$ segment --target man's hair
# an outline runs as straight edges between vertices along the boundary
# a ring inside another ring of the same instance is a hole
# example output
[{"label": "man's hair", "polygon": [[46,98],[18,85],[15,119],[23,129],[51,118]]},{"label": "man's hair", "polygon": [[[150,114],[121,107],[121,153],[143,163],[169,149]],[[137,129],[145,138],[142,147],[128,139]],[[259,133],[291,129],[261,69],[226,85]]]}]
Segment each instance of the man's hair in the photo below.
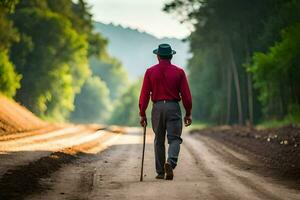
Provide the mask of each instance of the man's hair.
[{"label": "man's hair", "polygon": [[165,60],[171,60],[173,56],[174,55],[170,55],[164,56],[162,55],[158,55],[160,59]]}]

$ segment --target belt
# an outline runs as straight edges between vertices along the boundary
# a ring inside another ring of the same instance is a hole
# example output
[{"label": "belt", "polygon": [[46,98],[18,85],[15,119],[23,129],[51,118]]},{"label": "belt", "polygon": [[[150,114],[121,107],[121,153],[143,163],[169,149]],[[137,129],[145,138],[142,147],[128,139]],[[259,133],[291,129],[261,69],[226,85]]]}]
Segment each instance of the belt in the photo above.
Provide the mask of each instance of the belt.
[{"label": "belt", "polygon": [[178,100],[156,100],[158,101],[154,101],[154,103],[158,103],[160,102],[163,103],[172,102],[176,103],[174,102],[178,103],[180,101]]}]

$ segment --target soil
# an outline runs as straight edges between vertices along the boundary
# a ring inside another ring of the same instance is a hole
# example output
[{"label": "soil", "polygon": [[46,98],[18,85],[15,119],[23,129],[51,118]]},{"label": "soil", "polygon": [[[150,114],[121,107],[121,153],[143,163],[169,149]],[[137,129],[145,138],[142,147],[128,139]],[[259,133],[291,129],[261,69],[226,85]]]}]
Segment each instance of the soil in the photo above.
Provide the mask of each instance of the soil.
[{"label": "soil", "polygon": [[[179,200],[183,199],[234,200],[242,199],[249,200],[287,200],[300,200],[299,182],[276,177],[271,174],[263,173],[268,167],[260,162],[247,147],[256,144],[245,140],[252,141],[251,137],[243,136],[243,127],[234,133],[227,131],[235,127],[219,127],[214,130],[192,130],[193,134],[184,133],[178,165],[174,171],[175,179],[171,181],[155,179],[155,171],[153,147],[153,132],[148,128],[144,167],[144,181],[140,182],[141,153],[142,149],[142,128],[110,127],[104,128],[84,126],[72,126],[36,135],[29,135],[19,138],[12,138],[5,140],[0,140],[0,195],[0,199],[10,200],[27,199],[33,200],[44,199],[50,200],[65,199],[71,200],[96,199],[128,199],[132,200],[149,199]],[[237,140],[236,144],[230,141]],[[254,139],[258,142],[264,140]],[[246,144],[243,148],[240,144]]]},{"label": "soil", "polygon": [[215,127],[199,130],[191,130],[191,134],[200,134],[198,135],[209,137],[218,141],[238,151],[242,151],[265,165],[265,167],[278,175],[279,177],[294,180],[300,180],[300,128],[296,126],[287,126],[278,128],[259,130],[238,126],[221,126],[219,127]]},{"label": "soil", "polygon": [[0,95],[0,135],[15,133],[18,133],[28,131],[33,131],[48,127],[49,126],[53,126],[37,117],[31,112],[27,109],[16,102],[2,95]]}]

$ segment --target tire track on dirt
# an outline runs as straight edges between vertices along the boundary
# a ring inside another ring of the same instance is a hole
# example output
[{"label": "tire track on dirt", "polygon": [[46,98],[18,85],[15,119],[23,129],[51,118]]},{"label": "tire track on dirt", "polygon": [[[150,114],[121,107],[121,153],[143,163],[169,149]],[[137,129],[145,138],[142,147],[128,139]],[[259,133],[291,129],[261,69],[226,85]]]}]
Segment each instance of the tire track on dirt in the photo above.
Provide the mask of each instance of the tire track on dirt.
[{"label": "tire track on dirt", "polygon": [[221,184],[217,181],[214,173],[213,170],[210,169],[205,166],[205,161],[199,157],[199,155],[195,149],[194,150],[195,146],[190,144],[189,142],[185,143],[184,141],[183,146],[183,147],[187,149],[187,150],[191,155],[194,160],[196,166],[198,167],[199,171],[203,172],[206,176],[207,177],[212,179],[208,181],[211,183],[209,184],[213,185],[210,189],[209,194],[210,192],[210,195],[217,199],[222,199],[239,200],[239,198],[237,198],[233,195],[230,194],[224,190]]},{"label": "tire track on dirt", "polygon": [[212,152],[217,155],[220,155],[222,158],[222,160],[233,167],[242,169],[247,171],[250,170],[256,169],[260,167],[259,163],[258,163],[254,160],[249,158],[242,154],[233,150],[219,142],[208,137],[201,137],[192,135],[191,137],[197,140],[201,140],[209,149]]},{"label": "tire track on dirt", "polygon": [[[90,154],[87,156],[82,157],[74,162],[68,165],[66,165],[51,176],[52,184],[47,186],[52,190],[48,190],[42,194],[36,194],[32,195],[29,199],[33,200],[42,199],[52,200],[57,199],[79,200],[94,199],[91,197],[95,189],[99,192],[100,188],[105,187],[112,187],[116,188],[121,186],[113,181],[109,181],[109,184],[103,184],[104,181],[108,181],[115,174],[108,173],[113,169],[117,169],[122,168],[121,166],[123,162],[126,162],[127,158],[123,156],[125,152],[131,151],[129,145],[119,145],[117,146],[111,146],[106,149],[100,153],[94,154]],[[48,180],[45,180],[45,181],[47,185]]]},{"label": "tire track on dirt", "polygon": [[[119,146],[113,146],[109,148],[107,153],[98,157],[98,159],[92,163],[92,165],[88,164],[89,168],[95,169],[93,175],[93,181],[85,179],[85,174],[81,175],[80,178],[79,186],[84,186],[86,192],[80,194],[81,199],[95,199],[92,197],[98,196],[99,190],[105,196],[109,195],[105,192],[105,189],[118,189],[124,185],[117,180],[113,180],[113,176],[120,174],[119,169],[125,169],[121,166],[130,158],[128,157],[124,157],[122,152],[129,152],[133,150],[133,145],[123,145]],[[86,182],[93,182],[93,186],[86,185]],[[110,170],[115,168],[115,171]],[[75,197],[75,194],[70,198]],[[97,193],[97,195],[94,194]]]},{"label": "tire track on dirt", "polygon": [[[128,132],[129,129],[132,134],[119,134],[119,137],[113,137],[93,148],[88,151],[94,152],[96,149],[98,153],[83,157],[70,165],[66,165],[51,176],[51,183],[50,188],[52,188],[45,193],[32,195],[29,199],[33,200],[42,199],[61,199],[61,198],[70,200],[93,199],[98,199],[109,198],[111,192],[105,192],[111,190],[115,191],[121,189],[132,182],[132,177],[136,177],[135,181],[139,181],[140,150],[142,145],[135,143],[141,141],[140,134],[140,129],[133,129],[125,128],[124,131]],[[108,147],[103,151],[103,145]],[[98,151],[100,147],[102,151]],[[45,180],[46,183],[50,181]]]},{"label": "tire track on dirt", "polygon": [[106,131],[104,134],[96,138],[92,138],[84,143],[82,143],[63,149],[58,152],[49,152],[49,156],[42,157],[28,164],[24,165],[16,166],[12,169],[7,171],[0,179],[0,199],[10,200],[13,199],[22,199],[29,195],[34,193],[43,191],[45,189],[44,185],[40,184],[40,180],[49,178],[52,174],[58,170],[63,166],[71,163],[79,158],[84,157],[89,155],[88,150],[93,148],[101,143],[112,135],[112,133]]},{"label": "tire track on dirt", "polygon": [[236,178],[229,175],[224,171],[224,162],[217,157],[210,148],[205,145],[202,141],[191,138],[188,137],[188,142],[194,147],[198,147],[198,148],[194,150],[196,151],[199,157],[201,158],[203,163],[205,167],[211,170],[213,174],[215,179],[215,183],[218,183],[220,186],[217,188],[222,188],[228,192],[225,193],[229,194],[237,199],[242,199],[240,198],[249,199],[258,199],[256,200],[262,199],[255,193],[257,192],[253,191],[244,185],[238,182]]},{"label": "tire track on dirt", "polygon": [[[155,171],[152,133],[147,133],[147,142],[145,155],[144,182],[139,182],[142,143],[142,136],[141,129],[128,129],[126,134],[118,134],[107,131],[100,131],[102,137],[87,137],[78,144],[65,148],[59,152],[54,152],[29,164],[8,172],[0,179],[0,199],[6,199],[55,200],[59,199],[76,200],[99,199],[103,200],[108,199],[137,200],[141,199],[148,200],[156,199],[173,200],[191,199],[224,200],[262,200],[273,200],[287,199],[296,200],[300,199],[300,193],[270,180],[256,175],[252,170],[246,170],[244,166],[257,165],[246,156],[210,138],[195,137],[187,134],[183,135],[184,142],[182,146],[178,165],[175,171],[175,177],[173,181],[155,180]],[[2,195],[9,191],[8,199]]]},{"label": "tire track on dirt", "polygon": [[0,142],[4,141],[11,140],[19,139],[27,137],[31,137],[31,136],[43,134],[55,131],[66,128],[67,127],[63,127],[54,125],[46,125],[48,126],[34,130],[20,132],[14,133],[9,133],[1,134],[0,137]]},{"label": "tire track on dirt", "polygon": [[[9,147],[4,147],[2,150],[8,149],[9,152],[26,151],[56,151],[60,149],[63,149],[69,146],[76,145],[83,143],[89,140],[98,139],[96,138],[100,137],[100,132],[95,132],[94,130],[90,130],[80,129],[80,130],[73,133],[68,133],[64,136],[62,132],[61,134],[63,135],[56,136],[47,140],[44,141],[46,142],[32,141],[32,143],[29,142],[23,145],[21,144],[20,146],[17,142],[16,144]],[[59,137],[56,140],[55,137]]]},{"label": "tire track on dirt", "polygon": [[[76,134],[83,133],[81,132],[85,130],[89,130],[82,126],[76,126],[72,127],[69,127],[45,133],[43,133],[36,135],[28,136],[16,139],[12,139],[7,141],[1,141],[0,144],[0,151],[4,152],[7,151],[11,152],[18,148],[22,148],[22,146],[25,150],[27,146],[32,146],[33,144],[51,142],[51,141],[60,139],[65,138],[69,136],[73,136]],[[91,129],[91,131],[95,131],[93,130]]]},{"label": "tire track on dirt", "polygon": [[[16,167],[14,166],[25,165],[38,159],[42,157],[48,156],[53,152],[76,146],[76,148],[82,147],[80,150],[84,151],[84,147],[89,147],[91,146],[98,141],[98,138],[104,137],[109,132],[100,130],[96,132],[90,128],[86,130],[81,128],[78,130],[71,130],[76,131],[70,133],[67,128],[66,134],[61,130],[51,138],[51,134],[46,136],[51,139],[48,141],[43,143],[41,142],[34,142],[31,144],[22,145],[18,146],[18,142],[14,143],[16,141],[11,141],[13,145],[11,146],[0,147],[0,149],[4,150],[5,154],[0,155],[1,160],[0,169],[0,176],[4,174],[8,170]],[[83,143],[87,143],[84,146]]]},{"label": "tire track on dirt", "polygon": [[236,174],[228,170],[225,170],[227,173],[234,177],[238,179],[238,181],[245,185],[249,188],[253,190],[254,191],[258,191],[258,193],[257,193],[260,198],[266,200],[282,200],[282,198],[280,198],[272,193],[269,192],[265,190],[266,189],[262,187],[255,182],[254,182],[246,177]]},{"label": "tire track on dirt", "polygon": [[[244,165],[246,159],[239,159],[234,155],[239,155],[235,153],[230,155],[230,151],[222,151],[223,144],[219,143],[207,138],[200,138],[191,137],[188,142],[194,143],[193,147],[198,146],[198,149],[196,149],[200,157],[205,158],[202,162],[206,163],[206,166],[212,170],[215,176],[222,185],[222,187],[228,190],[228,192],[235,192],[235,196],[245,199],[273,199],[277,200],[282,199],[282,200],[287,199],[300,199],[300,193],[296,190],[289,188],[276,184],[274,180],[261,177],[256,174],[252,171],[245,170]],[[256,164],[252,162],[253,166]],[[236,162],[239,160],[239,163]],[[232,187],[235,186],[236,188]]]}]

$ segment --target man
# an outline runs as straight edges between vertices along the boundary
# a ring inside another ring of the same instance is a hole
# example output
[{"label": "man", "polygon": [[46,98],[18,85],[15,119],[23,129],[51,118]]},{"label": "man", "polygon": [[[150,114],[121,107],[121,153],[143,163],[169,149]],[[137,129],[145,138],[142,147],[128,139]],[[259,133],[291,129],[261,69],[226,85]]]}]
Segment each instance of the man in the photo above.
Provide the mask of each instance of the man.
[{"label": "man", "polygon": [[[182,120],[179,102],[181,98],[186,112],[184,119],[185,126],[189,126],[192,122],[191,112],[192,106],[192,99],[186,76],[183,69],[171,64],[171,60],[176,51],[173,50],[169,44],[160,44],[158,48],[152,52],[157,55],[159,63],[147,69],[145,74],[139,101],[140,117],[140,122],[141,126],[147,126],[146,110],[149,102],[150,96],[153,103],[153,107],[151,116],[152,128],[155,134],[154,146],[155,152],[155,161],[157,174],[156,178],[160,179],[173,180],[173,169],[176,167],[181,143],[182,143],[181,135],[182,131]],[[169,146],[168,151],[168,157],[166,162],[165,155],[165,137],[167,131],[167,138]]]}]

